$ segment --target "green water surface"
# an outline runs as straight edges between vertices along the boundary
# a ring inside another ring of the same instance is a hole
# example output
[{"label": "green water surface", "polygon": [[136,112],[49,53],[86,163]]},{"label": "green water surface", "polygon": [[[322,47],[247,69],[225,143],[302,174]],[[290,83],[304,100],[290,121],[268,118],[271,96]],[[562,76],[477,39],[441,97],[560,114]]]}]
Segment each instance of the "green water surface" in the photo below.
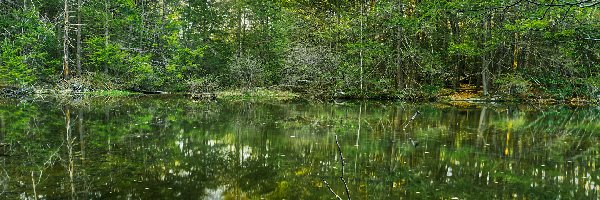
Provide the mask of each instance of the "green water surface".
[{"label": "green water surface", "polygon": [[[240,101],[197,102],[178,96],[141,96],[69,101],[47,100],[24,101],[0,100],[0,199],[335,199],[322,180],[329,182],[334,192],[345,198],[345,189],[340,179],[342,167],[335,139],[337,134],[345,161],[344,174],[352,199],[599,199],[600,107],[584,107],[488,104],[459,107],[443,104],[422,104],[372,101],[319,103],[299,102]],[[421,113],[407,126],[409,120],[417,110]]]}]

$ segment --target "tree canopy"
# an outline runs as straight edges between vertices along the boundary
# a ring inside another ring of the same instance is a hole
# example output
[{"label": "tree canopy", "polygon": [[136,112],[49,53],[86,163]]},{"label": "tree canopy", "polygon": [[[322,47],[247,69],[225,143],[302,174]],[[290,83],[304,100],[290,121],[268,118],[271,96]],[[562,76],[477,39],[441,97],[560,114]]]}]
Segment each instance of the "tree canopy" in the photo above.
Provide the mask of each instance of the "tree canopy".
[{"label": "tree canopy", "polygon": [[209,82],[222,88],[274,87],[322,96],[332,96],[428,99],[467,85],[480,87],[484,95],[541,96],[552,98],[598,98],[600,91],[600,0],[565,1],[557,0],[469,0],[447,1],[422,0],[360,1],[336,0],[220,0],[216,1],[206,0],[49,0],[45,1],[4,1],[0,7],[0,84],[46,86],[73,79],[99,89],[139,88],[178,91],[190,91],[190,85]]}]

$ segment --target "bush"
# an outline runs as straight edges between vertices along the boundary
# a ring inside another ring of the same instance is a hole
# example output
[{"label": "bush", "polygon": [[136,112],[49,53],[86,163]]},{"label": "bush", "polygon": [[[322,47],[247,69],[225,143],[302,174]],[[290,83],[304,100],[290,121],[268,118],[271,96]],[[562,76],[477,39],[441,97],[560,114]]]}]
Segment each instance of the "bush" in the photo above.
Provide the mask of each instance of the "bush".
[{"label": "bush", "polygon": [[595,75],[588,78],[584,81],[585,86],[587,86],[587,96],[591,98],[591,99],[595,99],[596,101],[600,100],[600,77],[599,75]]},{"label": "bush", "polygon": [[526,80],[518,74],[506,74],[496,79],[494,82],[497,86],[498,90],[498,92],[508,95],[512,96],[516,95],[520,98],[525,98],[529,96],[530,94],[531,84],[530,82]]},{"label": "bush", "polygon": [[212,93],[218,90],[219,86],[218,82],[215,78],[211,77],[201,77],[203,78],[194,79],[187,82],[189,92],[198,94],[199,93]]},{"label": "bush", "polygon": [[163,79],[157,76],[150,62],[150,56],[135,55],[130,57],[126,62],[129,67],[126,74],[126,79],[125,83],[131,87],[137,87],[141,88],[156,89],[162,85]]},{"label": "bush", "polygon": [[285,60],[285,66],[283,70],[282,84],[287,87],[291,87],[299,91],[311,93],[316,96],[326,96],[333,92],[336,85],[338,75],[337,73],[337,66],[339,66],[339,57],[334,54],[329,47],[323,46],[312,46],[305,44],[299,44],[290,49]]},{"label": "bush", "polygon": [[238,57],[234,57],[231,61],[229,66],[232,80],[234,85],[239,87],[250,88],[260,86],[265,82],[264,77],[264,68],[259,61],[252,56],[248,54]]}]

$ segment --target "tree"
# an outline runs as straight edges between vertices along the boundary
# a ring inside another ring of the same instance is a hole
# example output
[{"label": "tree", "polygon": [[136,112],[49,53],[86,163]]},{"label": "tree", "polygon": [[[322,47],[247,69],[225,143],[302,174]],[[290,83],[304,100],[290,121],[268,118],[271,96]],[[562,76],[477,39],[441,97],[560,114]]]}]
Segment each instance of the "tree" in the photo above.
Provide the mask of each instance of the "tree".
[{"label": "tree", "polygon": [[69,27],[70,29],[69,19],[70,15],[69,14],[69,0],[63,0],[64,2],[64,18],[63,31],[64,29],[63,36],[63,79],[65,80],[69,79],[69,43],[70,45],[69,39],[70,41],[69,34]]},{"label": "tree", "polygon": [[81,63],[82,45],[81,36],[82,38],[81,31],[82,25],[81,18],[82,12],[81,8],[82,4],[82,0],[77,0],[77,39],[76,44],[77,42],[76,53],[77,76],[81,76],[82,72]]},{"label": "tree", "polygon": [[[256,86],[290,86],[301,66],[324,74],[306,73],[315,83],[305,89],[326,96],[336,93],[345,93],[347,97],[371,97],[417,99],[432,99],[454,89],[459,92],[461,85],[481,90],[483,97],[503,93],[504,89],[518,85],[531,87],[523,88],[525,93],[551,98],[595,97],[599,72],[600,48],[597,41],[600,40],[597,1],[505,0],[482,1],[477,0],[439,1],[428,0],[362,1],[335,0],[292,1],[274,0],[229,0],[219,1],[197,0],[162,0],[158,1],[138,0],[49,0],[45,1],[8,1],[1,7],[0,40],[3,45],[0,76],[5,84],[55,85],[58,73],[64,80],[73,75],[94,77],[86,80],[102,80],[117,89],[138,88],[185,91],[189,82],[207,79],[214,80],[222,86],[235,88],[244,85],[232,75],[242,61],[251,58],[262,80],[252,82]],[[303,62],[316,53],[326,54],[314,61]],[[333,66],[322,67],[323,63],[328,63]],[[75,54],[72,62],[69,54]]]}]

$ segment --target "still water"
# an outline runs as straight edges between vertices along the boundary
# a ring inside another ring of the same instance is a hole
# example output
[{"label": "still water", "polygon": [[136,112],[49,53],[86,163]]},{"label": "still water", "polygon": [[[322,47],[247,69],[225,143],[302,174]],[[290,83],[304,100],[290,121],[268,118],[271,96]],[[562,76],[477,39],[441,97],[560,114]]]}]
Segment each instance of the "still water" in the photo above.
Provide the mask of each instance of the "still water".
[{"label": "still water", "polygon": [[[346,162],[344,175],[352,199],[600,199],[600,153],[600,107],[482,104],[458,107],[445,104],[415,104],[377,101],[324,103],[255,101],[194,102],[182,97],[171,96],[149,97],[134,97],[67,101],[47,100],[25,101],[0,100],[0,199],[335,199],[322,180],[329,182],[334,192],[345,198],[345,187],[339,177],[342,169],[335,139],[336,134]],[[412,122],[407,123],[417,110],[421,113]]]}]

